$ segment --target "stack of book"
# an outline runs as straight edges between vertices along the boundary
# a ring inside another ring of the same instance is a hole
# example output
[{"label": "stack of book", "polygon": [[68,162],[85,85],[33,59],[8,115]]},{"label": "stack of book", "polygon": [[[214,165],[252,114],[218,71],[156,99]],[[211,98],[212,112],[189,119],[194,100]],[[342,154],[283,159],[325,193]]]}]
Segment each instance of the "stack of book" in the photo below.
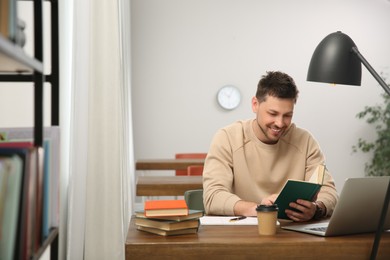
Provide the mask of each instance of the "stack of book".
[{"label": "stack of book", "polygon": [[135,223],[138,230],[160,235],[165,236],[197,233],[200,223],[199,218],[203,216],[203,211],[197,210],[189,210],[185,201],[183,200],[151,200],[145,202],[144,209],[145,210],[136,212],[135,219]]}]

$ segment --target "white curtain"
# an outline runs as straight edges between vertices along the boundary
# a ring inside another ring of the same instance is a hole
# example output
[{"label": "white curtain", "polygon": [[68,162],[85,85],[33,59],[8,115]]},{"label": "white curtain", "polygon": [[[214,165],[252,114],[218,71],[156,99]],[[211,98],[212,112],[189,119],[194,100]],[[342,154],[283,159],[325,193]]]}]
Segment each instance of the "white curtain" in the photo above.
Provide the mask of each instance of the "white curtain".
[{"label": "white curtain", "polygon": [[124,259],[124,245],[133,203],[134,169],[132,137],[130,95],[130,2],[125,0],[98,1],[94,0],[85,0],[81,1],[73,1],[73,18],[71,55],[72,59],[70,107],[69,134],[69,182],[66,224],[66,242],[60,243],[64,248],[61,258],[72,259]]}]

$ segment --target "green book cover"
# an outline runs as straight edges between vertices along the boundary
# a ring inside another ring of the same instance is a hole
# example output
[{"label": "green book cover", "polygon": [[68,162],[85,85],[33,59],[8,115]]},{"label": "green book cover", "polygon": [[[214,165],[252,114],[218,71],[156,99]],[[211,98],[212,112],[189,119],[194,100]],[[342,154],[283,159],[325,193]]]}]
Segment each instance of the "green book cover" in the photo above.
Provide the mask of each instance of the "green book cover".
[{"label": "green book cover", "polygon": [[295,210],[288,206],[290,202],[294,202],[298,199],[309,200],[307,201],[312,201],[320,189],[322,184],[315,183],[296,180],[288,180],[280,193],[277,198],[275,202],[278,206],[278,219],[289,219],[284,211],[287,209]]}]

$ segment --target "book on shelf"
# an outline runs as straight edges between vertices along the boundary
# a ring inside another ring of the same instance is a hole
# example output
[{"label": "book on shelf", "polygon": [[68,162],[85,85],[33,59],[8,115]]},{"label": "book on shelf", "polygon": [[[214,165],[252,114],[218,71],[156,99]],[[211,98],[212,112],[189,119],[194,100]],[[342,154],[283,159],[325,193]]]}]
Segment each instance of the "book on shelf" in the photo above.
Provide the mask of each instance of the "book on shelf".
[{"label": "book on shelf", "polygon": [[136,216],[135,221],[135,225],[138,226],[146,227],[164,230],[167,231],[184,229],[193,228],[198,228],[200,224],[199,219],[194,219],[182,221],[168,220],[161,220],[145,218],[137,218]]},{"label": "book on shelf", "polygon": [[322,186],[325,172],[325,165],[319,165],[313,174],[311,179],[309,181],[295,180],[289,179],[285,184],[274,203],[277,204],[279,209],[278,212],[278,219],[289,219],[285,211],[287,209],[295,210],[288,205],[292,202],[294,202],[298,199],[301,199],[309,201],[313,201]]},{"label": "book on shelf", "polygon": [[[44,139],[43,146],[45,151],[44,158],[43,196],[43,214],[42,233],[43,231],[42,239],[46,239],[51,227],[59,227],[59,176],[60,130],[58,126],[44,127]],[[0,128],[0,147],[23,147],[30,143],[33,147],[33,141],[34,129],[30,127],[10,127],[8,128]]]},{"label": "book on shelf", "polygon": [[44,193],[43,195],[44,187],[43,189],[44,179],[44,148],[40,147],[36,147],[36,154],[34,166],[36,171],[36,178],[37,178],[35,183],[36,187],[36,204],[34,230],[35,234],[34,235],[33,254],[37,251],[43,242],[42,221],[43,223],[43,199]]},{"label": "book on shelf", "polygon": [[33,255],[35,247],[36,234],[37,230],[35,225],[36,221],[37,199],[37,191],[38,193],[37,184],[38,179],[37,164],[37,149],[32,148],[27,151],[26,156],[26,161],[23,196],[22,207],[21,235],[20,252],[23,258],[27,258]]},{"label": "book on shelf", "polygon": [[0,0],[0,35],[1,35],[11,41],[18,46],[23,47],[26,40],[26,36],[24,30],[27,24],[22,20],[18,18],[17,0]]},{"label": "book on shelf", "polygon": [[50,171],[50,163],[51,159],[50,154],[50,142],[46,139],[43,144],[44,153],[43,160],[43,180],[42,195],[43,193],[42,200],[42,235],[41,239],[43,240],[47,237],[48,237],[50,230],[50,211],[49,213],[50,207],[50,182],[51,178]]},{"label": "book on shelf", "polygon": [[188,207],[185,201],[186,200],[147,200],[149,201],[145,201],[144,206],[145,215],[146,217],[167,216],[183,216],[188,215]]},{"label": "book on shelf", "polygon": [[0,34],[4,36],[4,37],[8,37],[10,34],[10,28],[11,24],[10,24],[13,18],[13,12],[10,12],[12,8],[12,4],[10,0],[0,0]]},{"label": "book on shelf", "polygon": [[18,224],[18,229],[16,233],[17,249],[15,252],[15,259],[28,259],[34,253],[36,242],[36,238],[39,234],[36,228],[37,220],[37,194],[38,190],[37,185],[38,185],[37,166],[37,156],[39,148],[34,148],[30,147],[22,148],[21,147],[15,148],[7,147],[9,148],[0,147],[0,156],[12,156],[17,155],[21,158],[23,163],[22,170],[22,189],[20,193]]},{"label": "book on shelf", "polygon": [[43,147],[35,147],[33,141],[33,128],[25,128],[0,128],[0,148],[4,152],[14,152],[20,154],[25,162],[24,171],[24,186],[21,204],[22,205],[20,225],[21,227],[18,236],[20,241],[18,254],[23,258],[28,257],[35,253],[49,234],[51,227],[58,226],[59,202],[59,172],[58,168],[59,156],[59,127],[49,127],[44,129],[45,137]]},{"label": "book on shelf", "polygon": [[9,39],[9,40],[13,40],[15,38],[17,27],[17,1],[15,0],[0,0],[0,34]]},{"label": "book on shelf", "polygon": [[191,210],[191,209],[188,211],[188,215],[178,216],[160,216],[150,217],[146,217],[145,212],[144,210],[135,212],[135,216],[138,218],[158,219],[164,220],[181,221],[193,219],[197,219],[203,216],[204,214],[205,213],[201,210]]},{"label": "book on shelf", "polygon": [[170,231],[154,228],[147,227],[141,226],[137,226],[137,230],[148,232],[150,233],[159,235],[164,236],[182,235],[187,234],[195,234],[198,232],[198,228],[191,228],[175,230],[170,230]]},{"label": "book on shelf", "polygon": [[23,161],[18,155],[12,154],[14,155],[0,155],[0,259],[15,259],[16,257],[15,253],[17,244],[20,209],[20,204],[22,191],[23,169]]},{"label": "book on shelf", "polygon": [[25,141],[15,142],[1,141],[0,144],[0,148],[27,148],[25,147],[33,148],[34,146],[35,145],[31,142]]}]

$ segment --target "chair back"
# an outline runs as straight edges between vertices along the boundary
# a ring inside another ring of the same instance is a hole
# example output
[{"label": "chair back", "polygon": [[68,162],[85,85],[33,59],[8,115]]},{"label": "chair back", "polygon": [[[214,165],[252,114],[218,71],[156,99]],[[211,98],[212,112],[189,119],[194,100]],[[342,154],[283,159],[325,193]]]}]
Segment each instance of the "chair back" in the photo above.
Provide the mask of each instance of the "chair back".
[{"label": "chair back", "polygon": [[[176,155],[175,153],[175,158],[178,159],[202,159],[206,158],[207,154],[208,153],[177,153]],[[176,176],[187,176],[188,174],[187,169],[183,170],[176,170]]]},{"label": "chair back", "polygon": [[192,165],[187,167],[187,175],[190,176],[202,176],[203,172],[204,166],[200,165]]},{"label": "chair back", "polygon": [[197,189],[195,190],[187,190],[184,194],[184,198],[186,202],[189,209],[196,210],[202,210],[204,213],[203,196],[203,189]]}]

